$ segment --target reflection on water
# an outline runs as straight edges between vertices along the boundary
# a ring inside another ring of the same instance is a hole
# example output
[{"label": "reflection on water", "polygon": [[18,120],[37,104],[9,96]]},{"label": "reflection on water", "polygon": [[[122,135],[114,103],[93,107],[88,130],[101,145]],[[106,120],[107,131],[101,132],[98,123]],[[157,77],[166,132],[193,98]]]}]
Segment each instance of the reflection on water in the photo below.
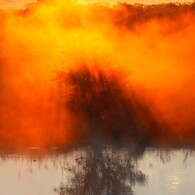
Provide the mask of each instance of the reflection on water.
[{"label": "reflection on water", "polygon": [[109,194],[113,195],[124,194],[133,194],[132,186],[133,186],[137,183],[141,184],[145,184],[146,180],[146,175],[136,169],[135,165],[135,161],[137,156],[130,151],[125,150],[121,149],[117,149],[110,146],[102,145],[100,146],[96,146],[83,148],[79,153],[75,160],[76,161],[75,165],[68,165],[67,168],[70,171],[71,175],[68,183],[63,183],[57,188],[55,190],[56,193],[61,195],[64,194],[90,194],[88,195],[97,194]]},{"label": "reflection on water", "polygon": [[107,195],[139,195],[143,194],[148,195],[164,194],[177,195],[187,194],[185,195],[192,195],[195,190],[195,186],[193,185],[195,169],[194,156],[194,150],[190,149],[174,148],[146,148],[131,146],[123,146],[107,144],[89,144],[87,145],[81,145],[67,150],[55,147],[45,149],[37,147],[31,147],[18,151],[0,146],[0,175],[1,179],[0,186],[0,194],[7,195],[23,194],[34,195],[66,195],[100,195],[98,194]]}]

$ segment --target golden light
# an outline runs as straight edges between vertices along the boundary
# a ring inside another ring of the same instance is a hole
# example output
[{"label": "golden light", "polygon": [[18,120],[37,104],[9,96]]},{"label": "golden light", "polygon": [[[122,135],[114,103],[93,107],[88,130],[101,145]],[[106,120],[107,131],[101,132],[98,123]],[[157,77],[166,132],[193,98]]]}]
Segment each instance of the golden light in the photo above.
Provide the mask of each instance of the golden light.
[{"label": "golden light", "polygon": [[[155,124],[167,123],[167,131],[184,136],[194,128],[195,105],[194,101],[195,93],[193,89],[194,77],[194,64],[195,60],[193,52],[195,43],[194,34],[194,11],[191,5],[177,5],[178,7],[165,6],[162,10],[166,10],[161,17],[155,14],[154,9],[161,14],[162,6],[150,7],[128,6],[124,3],[111,7],[103,5],[81,5],[73,1],[39,1],[30,5],[25,9],[0,12],[1,16],[0,23],[0,52],[1,72],[0,85],[1,89],[0,106],[1,115],[0,124],[2,139],[23,144],[66,144],[71,143],[80,138],[80,130],[85,138],[91,124],[87,118],[88,114],[85,110],[85,116],[76,115],[65,105],[69,100],[69,94],[74,92],[73,88],[80,87],[78,83],[67,83],[63,80],[69,74],[80,78],[80,82],[85,83],[85,79],[79,71],[85,70],[88,74],[88,85],[94,85],[95,93],[99,94],[97,88],[107,88],[107,93],[114,97],[108,97],[106,101],[126,102],[127,98],[134,103],[132,107],[128,104],[130,108],[134,109],[137,116],[136,120],[143,123],[141,127],[148,127],[147,118],[151,117]],[[125,108],[123,103],[118,105],[109,106],[109,113],[102,109],[97,111],[103,118],[112,116],[111,110],[115,113]],[[91,105],[105,105],[104,99],[99,98],[97,103],[93,104],[91,100],[93,90],[84,93],[81,89],[75,96],[85,94],[86,101]],[[151,9],[149,13],[150,18],[145,18],[137,12],[144,10]],[[126,121],[127,111],[121,111],[119,116],[122,121]],[[103,124],[104,128],[112,126],[109,119]],[[172,9],[176,9],[176,18],[171,16]],[[185,13],[179,8],[187,6]],[[59,74],[64,82],[59,82]],[[142,110],[136,111],[141,104]],[[94,113],[97,108],[89,110]],[[105,76],[101,82],[101,74]],[[124,128],[129,127],[128,121]],[[78,125],[84,129],[78,129]],[[80,102],[84,101],[81,96]],[[78,104],[83,109],[85,108]]]}]

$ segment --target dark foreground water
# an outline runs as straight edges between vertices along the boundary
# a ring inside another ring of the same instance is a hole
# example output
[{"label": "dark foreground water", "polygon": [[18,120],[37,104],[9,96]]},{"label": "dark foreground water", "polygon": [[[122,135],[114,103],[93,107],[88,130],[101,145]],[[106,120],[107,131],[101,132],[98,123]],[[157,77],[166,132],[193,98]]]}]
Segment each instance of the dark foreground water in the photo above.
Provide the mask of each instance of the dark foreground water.
[{"label": "dark foreground water", "polygon": [[89,145],[81,145],[70,149],[66,149],[55,147],[47,148],[31,147],[16,151],[0,146],[0,194],[3,195],[88,195],[132,195],[194,195],[195,189],[195,153],[192,149],[186,148],[161,148],[126,146],[99,144],[91,144]]}]

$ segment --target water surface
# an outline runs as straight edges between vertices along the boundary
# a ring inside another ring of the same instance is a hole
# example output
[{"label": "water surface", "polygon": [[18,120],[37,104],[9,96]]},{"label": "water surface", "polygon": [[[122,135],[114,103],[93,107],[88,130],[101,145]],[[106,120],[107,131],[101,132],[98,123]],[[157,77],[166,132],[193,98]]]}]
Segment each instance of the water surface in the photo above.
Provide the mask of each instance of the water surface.
[{"label": "water surface", "polygon": [[51,195],[76,194],[80,195],[89,194],[93,195],[100,194],[109,194],[111,195],[128,194],[141,195],[139,194],[152,195],[162,195],[166,194],[173,195],[192,195],[195,190],[194,180],[195,180],[195,157],[193,149],[179,148],[160,148],[111,145],[107,144],[90,144],[88,145],[82,145],[67,149],[55,147],[48,148],[30,147],[17,151],[7,150],[1,146],[0,155],[0,175],[1,179],[0,184],[0,193],[3,195],[21,195],[25,194],[32,195]]}]

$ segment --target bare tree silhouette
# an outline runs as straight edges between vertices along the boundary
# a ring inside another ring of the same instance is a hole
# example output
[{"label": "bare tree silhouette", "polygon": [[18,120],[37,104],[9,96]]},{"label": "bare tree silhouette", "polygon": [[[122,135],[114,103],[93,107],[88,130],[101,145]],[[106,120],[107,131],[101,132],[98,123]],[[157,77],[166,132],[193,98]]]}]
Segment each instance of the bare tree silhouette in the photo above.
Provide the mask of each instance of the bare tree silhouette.
[{"label": "bare tree silhouette", "polygon": [[[68,99],[64,104],[65,108],[69,110],[79,121],[84,121],[88,130],[88,137],[96,139],[102,138],[104,139],[121,141],[134,140],[138,143],[145,144],[152,142],[154,139],[158,139],[162,134],[163,125],[158,123],[154,115],[151,111],[146,103],[136,96],[133,90],[129,90],[128,95],[125,91],[124,88],[120,83],[118,78],[113,74],[107,76],[101,71],[97,69],[96,74],[91,73],[88,68],[83,67],[75,71],[60,72],[58,78],[63,85],[60,85],[60,90],[64,92],[64,88],[69,88]],[[79,125],[77,134],[83,134]]]}]

